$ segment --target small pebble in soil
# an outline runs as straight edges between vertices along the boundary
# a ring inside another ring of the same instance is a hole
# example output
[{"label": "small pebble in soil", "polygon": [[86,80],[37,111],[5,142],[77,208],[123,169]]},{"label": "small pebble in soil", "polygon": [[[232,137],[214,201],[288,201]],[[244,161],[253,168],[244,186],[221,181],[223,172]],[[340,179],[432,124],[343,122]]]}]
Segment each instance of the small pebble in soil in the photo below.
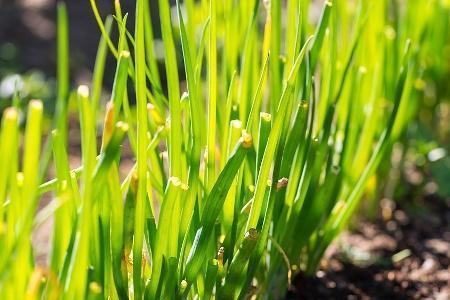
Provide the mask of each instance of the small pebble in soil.
[{"label": "small pebble in soil", "polygon": [[387,230],[392,232],[396,230],[397,228],[397,224],[396,222],[391,220],[392,221],[388,221],[386,224],[386,226]]},{"label": "small pebble in soil", "polygon": [[395,280],[395,273],[391,271],[392,272],[388,272],[387,277],[387,279],[391,281]]},{"label": "small pebble in soil", "polygon": [[321,270],[318,270],[316,274],[317,278],[323,278],[325,276],[325,272]]},{"label": "small pebble in soil", "polygon": [[394,213],[394,217],[397,222],[401,225],[405,225],[409,223],[409,219],[405,212],[401,210],[396,210]]}]

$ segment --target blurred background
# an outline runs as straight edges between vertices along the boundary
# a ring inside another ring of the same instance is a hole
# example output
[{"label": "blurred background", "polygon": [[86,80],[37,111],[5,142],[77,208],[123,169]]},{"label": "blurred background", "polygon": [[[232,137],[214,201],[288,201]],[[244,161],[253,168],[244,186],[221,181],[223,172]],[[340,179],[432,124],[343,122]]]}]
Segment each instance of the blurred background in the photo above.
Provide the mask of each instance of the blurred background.
[{"label": "blurred background", "polygon": [[[43,99],[48,112],[53,105],[55,93],[56,55],[56,29],[55,25],[56,13],[56,0],[0,0],[0,111],[8,106],[16,90],[20,93],[22,100],[30,97]],[[71,77],[74,83],[87,82],[91,77],[91,68],[95,60],[96,50],[100,35],[88,1],[67,1],[68,6],[70,38],[70,61]],[[111,1],[102,0],[97,2],[103,11],[111,11]]]},{"label": "blurred background", "polygon": [[[26,73],[34,70],[38,70],[48,77],[54,77],[56,69],[56,30],[55,25],[57,0],[0,0],[0,76],[13,72]],[[82,81],[87,77],[94,63],[100,35],[89,1],[66,1],[69,20],[70,40],[71,70],[73,77],[76,81]],[[105,16],[113,11],[113,0],[96,0],[100,13]],[[122,1],[122,8],[130,14],[134,15],[134,1]],[[155,26],[155,34],[159,35],[159,26]],[[134,18],[130,17],[129,27],[133,26],[132,22]]]}]

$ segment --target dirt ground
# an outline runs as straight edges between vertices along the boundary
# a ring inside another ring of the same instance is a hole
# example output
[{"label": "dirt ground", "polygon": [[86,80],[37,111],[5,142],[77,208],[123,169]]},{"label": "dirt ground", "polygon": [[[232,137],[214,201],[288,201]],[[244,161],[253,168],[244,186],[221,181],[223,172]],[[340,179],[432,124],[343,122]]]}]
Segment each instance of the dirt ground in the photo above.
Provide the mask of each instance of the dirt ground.
[{"label": "dirt ground", "polygon": [[382,300],[411,299],[427,299],[446,300],[450,299],[450,202],[430,197],[415,205],[396,208],[393,202],[387,203],[388,209],[382,209],[384,217],[372,222],[360,221],[352,232],[344,234],[336,244],[329,249],[328,256],[314,278],[306,278],[300,274],[295,281],[295,288],[287,294],[286,299],[378,299]]}]

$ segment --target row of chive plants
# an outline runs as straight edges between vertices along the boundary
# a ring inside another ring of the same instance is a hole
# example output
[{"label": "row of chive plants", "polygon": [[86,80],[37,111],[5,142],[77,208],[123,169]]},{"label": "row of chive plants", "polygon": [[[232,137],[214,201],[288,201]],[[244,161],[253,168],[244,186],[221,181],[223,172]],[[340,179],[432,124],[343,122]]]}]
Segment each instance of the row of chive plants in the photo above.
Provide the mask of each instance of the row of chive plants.
[{"label": "row of chive plants", "polygon": [[[29,103],[23,133],[19,124],[23,116],[17,107],[10,107],[3,113],[0,141],[0,220],[0,298],[8,299],[244,299],[251,296],[279,298],[288,287],[295,271],[314,274],[327,247],[346,226],[361,202],[367,184],[419,107],[421,96],[421,74],[441,57],[449,34],[449,4],[444,1],[337,1],[320,3],[306,0],[237,1],[187,0],[171,8],[168,0],[151,1],[137,0],[134,22],[122,11],[120,1],[116,0],[114,14],[103,20],[94,0],[89,1],[102,34],[90,87],[83,85],[71,92],[69,73],[68,17],[64,4],[58,4],[57,33],[57,102],[51,129],[44,128],[42,101],[34,100]],[[36,264],[31,237],[49,219],[53,220],[48,264]],[[69,159],[69,120],[79,120],[82,165],[71,170]],[[108,103],[101,102],[106,57],[112,55],[117,63],[112,91]],[[161,25],[164,72],[160,73],[154,23]],[[123,146],[134,155],[134,164],[127,176],[122,178]],[[152,22],[150,12],[159,7],[159,22]],[[50,194],[53,200],[43,206],[39,200]],[[56,175],[52,180],[45,177],[50,166]],[[113,40],[112,31],[117,31],[118,41]]]}]

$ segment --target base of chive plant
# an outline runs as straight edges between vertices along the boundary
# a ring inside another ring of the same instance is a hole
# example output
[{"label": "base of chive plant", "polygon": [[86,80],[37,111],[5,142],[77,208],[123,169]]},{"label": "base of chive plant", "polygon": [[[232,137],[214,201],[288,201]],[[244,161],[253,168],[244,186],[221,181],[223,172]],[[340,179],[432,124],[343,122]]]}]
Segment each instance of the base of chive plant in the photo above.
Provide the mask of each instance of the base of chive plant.
[{"label": "base of chive plant", "polygon": [[[263,298],[279,297],[289,285],[293,264],[310,274],[315,271],[326,248],[345,227],[356,210],[381,161],[388,159],[391,147],[416,112],[408,101],[418,101],[421,96],[412,83],[423,74],[424,61],[432,48],[448,44],[448,33],[437,30],[449,22],[449,7],[443,2],[433,5],[424,0],[406,4],[389,1],[325,1],[319,18],[310,23],[308,10],[317,9],[317,3],[303,0],[241,1],[178,1],[172,11],[168,0],[151,1],[137,0],[134,31],[127,26],[128,16],[116,0],[114,16],[102,20],[95,1],[91,0],[92,9],[102,34],[91,87],[81,85],[73,96],[69,93],[69,57],[67,13],[63,4],[58,5],[58,100],[52,127],[41,153],[42,103],[36,100],[29,104],[24,133],[19,126],[19,109],[12,107],[4,111],[0,137],[0,198],[3,203],[0,207],[0,298],[5,299],[23,298],[194,299],[243,299],[253,295]],[[54,220],[48,266],[35,265],[30,237],[39,224],[49,218]],[[69,166],[68,147],[71,137],[68,133],[68,119],[77,118],[80,124],[82,166],[72,171]],[[105,63],[108,54],[116,58],[117,66],[110,100],[106,106],[100,102]],[[158,56],[150,10],[159,6],[165,74],[159,74]],[[122,181],[120,175],[124,139],[135,157],[135,165]],[[105,112],[102,130],[102,145],[97,145],[98,112]],[[52,193],[53,201],[37,211],[43,193]],[[42,180],[50,163],[57,177],[48,181]],[[110,34],[112,27],[118,27],[119,39],[114,41]],[[179,73],[184,73],[187,85],[181,85]],[[74,99],[79,115],[69,109]],[[437,45],[435,34],[447,42]],[[162,78],[167,79],[167,93],[163,89]],[[132,106],[129,98],[136,96],[136,107]],[[423,17],[418,23],[413,17],[419,13]],[[23,133],[23,151],[20,142]]]}]

